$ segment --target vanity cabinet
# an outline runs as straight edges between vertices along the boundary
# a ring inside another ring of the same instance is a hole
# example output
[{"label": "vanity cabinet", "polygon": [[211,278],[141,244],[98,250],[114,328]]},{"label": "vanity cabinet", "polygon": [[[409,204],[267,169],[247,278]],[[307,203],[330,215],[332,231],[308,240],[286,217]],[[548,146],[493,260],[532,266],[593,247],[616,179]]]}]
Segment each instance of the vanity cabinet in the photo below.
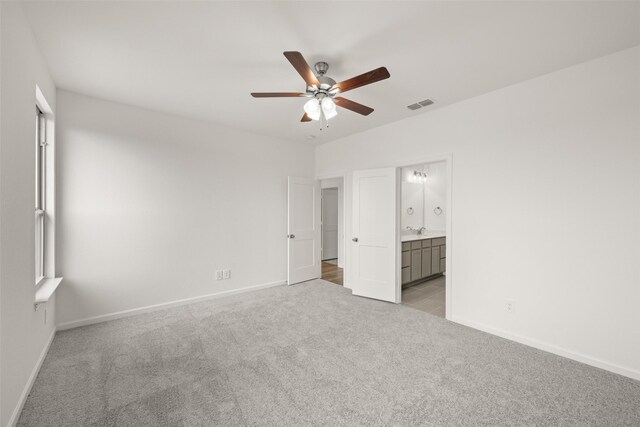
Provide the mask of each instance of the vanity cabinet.
[{"label": "vanity cabinet", "polygon": [[432,248],[430,247],[428,248],[423,248],[421,252],[421,267],[422,273],[421,278],[429,277],[432,273]]},{"label": "vanity cabinet", "polygon": [[422,253],[421,249],[411,249],[411,281],[419,280],[423,277],[422,272],[421,263]]},{"label": "vanity cabinet", "polygon": [[408,250],[402,252],[402,268],[409,267],[411,266],[411,252]]},{"label": "vanity cabinet", "polygon": [[440,269],[440,247],[436,246],[432,248],[431,260],[432,270],[432,274],[436,274],[441,272]]},{"label": "vanity cabinet", "polygon": [[410,271],[410,267],[407,267],[402,269],[402,284],[409,283],[411,282]]},{"label": "vanity cabinet", "polygon": [[402,243],[402,254],[401,258],[402,262],[402,284],[411,283],[444,273],[446,264],[446,238],[431,238]]}]

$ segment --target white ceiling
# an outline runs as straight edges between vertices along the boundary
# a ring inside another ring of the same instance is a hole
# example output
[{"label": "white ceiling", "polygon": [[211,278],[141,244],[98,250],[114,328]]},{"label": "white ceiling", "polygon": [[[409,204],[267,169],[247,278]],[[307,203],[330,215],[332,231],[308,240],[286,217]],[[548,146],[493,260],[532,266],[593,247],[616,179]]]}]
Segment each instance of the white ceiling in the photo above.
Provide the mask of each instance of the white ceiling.
[{"label": "white ceiling", "polygon": [[[321,143],[418,114],[597,57],[640,44],[640,2],[477,2],[270,2],[62,2],[24,2],[24,8],[58,88],[141,107],[219,123],[236,128],[306,143],[308,134],[317,136],[313,143]],[[317,122],[300,123],[306,98],[254,99],[248,94],[253,91],[304,91],[305,83],[281,53],[287,50],[300,50],[311,65],[321,59],[330,63],[328,75],[340,81],[381,66],[387,66],[392,78],[345,93],[346,97],[376,109],[368,118],[340,108],[329,129],[320,132]],[[426,98],[432,98],[437,104],[413,112],[405,106]]]}]

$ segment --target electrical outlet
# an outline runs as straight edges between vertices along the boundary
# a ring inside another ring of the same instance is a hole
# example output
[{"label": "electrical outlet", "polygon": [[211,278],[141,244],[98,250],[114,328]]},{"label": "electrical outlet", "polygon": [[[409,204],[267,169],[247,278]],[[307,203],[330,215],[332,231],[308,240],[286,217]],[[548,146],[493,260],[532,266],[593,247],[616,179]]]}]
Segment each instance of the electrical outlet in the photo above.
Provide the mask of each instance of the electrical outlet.
[{"label": "electrical outlet", "polygon": [[513,313],[515,310],[515,301],[506,299],[508,300],[505,300],[505,310],[509,313]]},{"label": "electrical outlet", "polygon": [[217,280],[222,280],[223,278],[223,271],[221,270],[217,270],[215,274],[216,281]]},{"label": "electrical outlet", "polygon": [[224,271],[223,269],[223,278],[226,279],[230,279],[230,271],[229,269],[225,269]]}]

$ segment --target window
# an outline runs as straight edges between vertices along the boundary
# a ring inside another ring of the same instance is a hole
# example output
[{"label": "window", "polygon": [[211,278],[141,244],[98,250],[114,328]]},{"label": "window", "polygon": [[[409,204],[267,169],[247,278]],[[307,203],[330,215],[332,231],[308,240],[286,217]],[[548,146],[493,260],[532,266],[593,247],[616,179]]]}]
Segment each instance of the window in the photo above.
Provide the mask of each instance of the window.
[{"label": "window", "polygon": [[46,128],[46,118],[42,111],[36,106],[36,124],[35,147],[36,159],[35,172],[35,259],[35,269],[36,285],[45,278],[45,258],[46,236],[45,228],[46,210]]}]

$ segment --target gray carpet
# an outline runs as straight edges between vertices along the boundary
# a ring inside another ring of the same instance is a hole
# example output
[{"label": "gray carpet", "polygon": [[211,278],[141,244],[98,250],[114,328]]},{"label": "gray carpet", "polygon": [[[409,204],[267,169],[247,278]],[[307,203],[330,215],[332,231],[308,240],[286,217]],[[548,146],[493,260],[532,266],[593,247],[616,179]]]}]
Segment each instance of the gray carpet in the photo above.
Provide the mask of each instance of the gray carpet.
[{"label": "gray carpet", "polygon": [[408,307],[351,296],[347,289],[318,280],[294,286],[272,288],[61,332],[57,334],[19,420],[19,426],[181,426],[252,425],[279,426],[329,425],[524,426],[640,426],[640,382],[635,381],[452,323]]}]

